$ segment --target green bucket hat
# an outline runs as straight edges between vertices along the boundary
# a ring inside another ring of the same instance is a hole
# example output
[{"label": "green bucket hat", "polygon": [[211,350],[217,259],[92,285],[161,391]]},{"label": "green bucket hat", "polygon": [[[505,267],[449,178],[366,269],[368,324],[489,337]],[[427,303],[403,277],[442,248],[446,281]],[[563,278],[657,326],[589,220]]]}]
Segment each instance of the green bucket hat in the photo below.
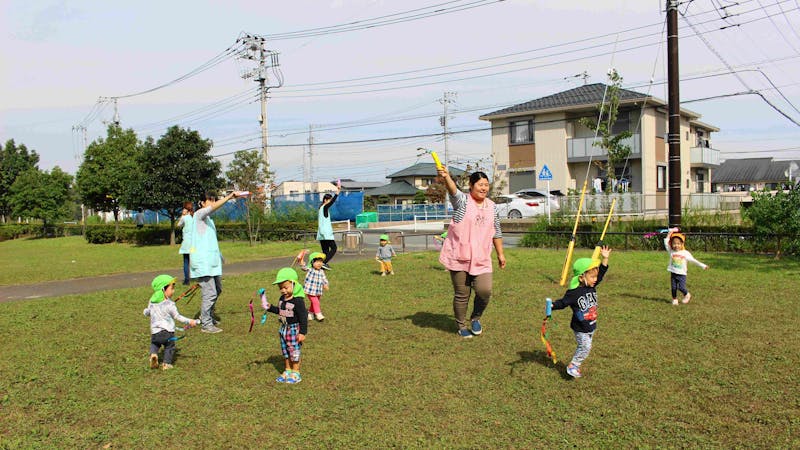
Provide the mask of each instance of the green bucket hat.
[{"label": "green bucket hat", "polygon": [[379,240],[384,241],[388,241],[390,240],[388,235],[386,234],[381,234]]},{"label": "green bucket hat", "polygon": [[164,293],[164,289],[171,284],[173,284],[176,282],[176,278],[169,275],[159,275],[153,279],[151,285],[154,292],[150,299],[150,303],[158,303],[162,302],[165,298]]},{"label": "green bucket hat", "polygon": [[305,298],[305,294],[303,289],[303,285],[299,281],[297,273],[293,268],[289,267],[284,267],[278,271],[275,281],[271,284],[277,285],[282,283],[286,281],[293,281],[293,297],[301,297]]},{"label": "green bucket hat", "polygon": [[310,263],[317,259],[322,259],[324,262],[326,259],[326,255],[323,253],[319,252],[315,252],[310,254],[309,259],[309,263]]},{"label": "green bucket hat", "polygon": [[600,265],[600,261],[589,258],[579,258],[574,262],[573,267],[573,276],[570,282],[569,289],[574,289],[579,286],[580,282],[579,277],[589,270],[597,267]]}]

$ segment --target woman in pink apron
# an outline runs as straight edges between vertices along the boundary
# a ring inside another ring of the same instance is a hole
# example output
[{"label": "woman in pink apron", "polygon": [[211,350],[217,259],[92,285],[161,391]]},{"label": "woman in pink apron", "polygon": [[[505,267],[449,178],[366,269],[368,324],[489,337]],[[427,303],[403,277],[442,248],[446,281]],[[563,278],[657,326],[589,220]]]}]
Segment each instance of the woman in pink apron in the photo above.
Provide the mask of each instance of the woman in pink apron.
[{"label": "woman in pink apron", "polygon": [[[494,246],[499,267],[504,268],[506,264],[502,243],[502,235],[499,218],[495,210],[495,203],[487,197],[490,187],[487,175],[480,171],[472,174],[469,179],[469,194],[460,191],[444,166],[437,169],[439,176],[444,180],[453,209],[453,215],[440,254],[439,261],[449,270],[454,291],[453,306],[459,336],[466,338],[481,334],[483,329],[480,319],[489,302],[492,291],[492,266],[491,251]],[[468,323],[467,316],[470,296],[474,288],[475,294],[473,309]]]}]

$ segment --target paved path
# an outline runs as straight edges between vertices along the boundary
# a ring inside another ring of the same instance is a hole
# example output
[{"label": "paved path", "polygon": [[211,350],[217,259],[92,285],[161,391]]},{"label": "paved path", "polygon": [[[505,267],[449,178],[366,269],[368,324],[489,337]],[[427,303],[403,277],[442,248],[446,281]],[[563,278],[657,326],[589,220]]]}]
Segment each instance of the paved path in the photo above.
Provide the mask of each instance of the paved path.
[{"label": "paved path", "polygon": [[[154,277],[163,273],[171,273],[180,278],[182,274],[182,269],[176,269],[171,272],[166,270],[130,273],[37,283],[26,285],[0,286],[0,302],[78,294],[84,294],[107,290],[142,287],[149,285]],[[263,260],[247,261],[227,264],[223,266],[223,275],[236,275],[274,270],[286,266],[289,262],[286,257],[280,257]],[[371,257],[373,253],[360,254],[349,254],[337,253],[333,261],[333,271],[338,263]]]}]

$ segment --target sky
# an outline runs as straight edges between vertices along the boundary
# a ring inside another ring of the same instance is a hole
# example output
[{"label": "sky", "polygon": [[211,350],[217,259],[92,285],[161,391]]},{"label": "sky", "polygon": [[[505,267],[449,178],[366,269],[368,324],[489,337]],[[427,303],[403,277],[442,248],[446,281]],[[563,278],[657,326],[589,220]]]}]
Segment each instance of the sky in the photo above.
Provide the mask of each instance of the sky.
[{"label": "sky", "polygon": [[[385,176],[417,162],[431,161],[419,147],[447,154],[452,165],[491,165],[490,131],[479,115],[590,83],[606,82],[606,72],[613,67],[623,76],[623,88],[667,99],[666,70],[665,0],[315,0],[141,1],[133,2],[0,0],[0,53],[0,143],[12,139],[39,153],[41,170],[58,167],[74,175],[86,144],[104,136],[114,113],[114,97],[121,126],[134,129],[140,139],[160,137],[172,124],[195,130],[215,143],[211,153],[226,166],[238,150],[261,148],[257,83],[242,76],[257,65],[244,57],[236,40],[247,34],[263,37],[265,48],[277,54],[282,86],[277,71],[268,71],[267,121],[270,165],[276,181],[350,178],[360,181],[385,181]],[[702,115],[700,120],[721,129],[711,137],[723,159],[761,157],[800,160],[800,0],[684,0],[679,8],[680,95],[683,107]],[[440,121],[446,106],[451,134],[445,146]]]}]

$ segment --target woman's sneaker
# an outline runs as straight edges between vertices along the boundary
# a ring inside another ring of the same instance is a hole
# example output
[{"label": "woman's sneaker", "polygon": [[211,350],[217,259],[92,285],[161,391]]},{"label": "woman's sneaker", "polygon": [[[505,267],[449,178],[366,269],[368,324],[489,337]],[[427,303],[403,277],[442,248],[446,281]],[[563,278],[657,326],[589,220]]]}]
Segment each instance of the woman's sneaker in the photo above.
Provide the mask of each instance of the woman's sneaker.
[{"label": "woman's sneaker", "polygon": [[474,318],[471,322],[470,330],[472,334],[476,335],[480,335],[482,332],[482,326],[479,320]]},{"label": "woman's sneaker", "polygon": [[571,364],[567,366],[566,370],[567,374],[573,377],[574,378],[578,378],[582,377],[579,367],[575,366]]},{"label": "woman's sneaker", "polygon": [[463,338],[472,338],[473,335],[472,334],[469,330],[465,329],[459,329],[457,332],[458,335]]}]

